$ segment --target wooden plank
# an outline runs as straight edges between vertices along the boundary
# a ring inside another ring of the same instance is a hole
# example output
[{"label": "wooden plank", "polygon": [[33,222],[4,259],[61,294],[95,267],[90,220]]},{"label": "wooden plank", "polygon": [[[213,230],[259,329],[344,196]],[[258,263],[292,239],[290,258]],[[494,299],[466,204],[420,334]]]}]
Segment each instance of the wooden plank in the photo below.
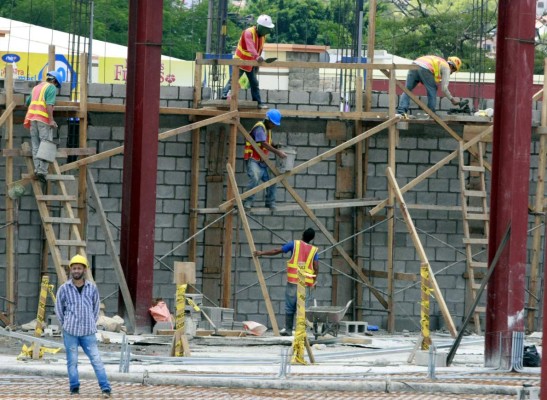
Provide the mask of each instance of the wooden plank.
[{"label": "wooden plank", "polygon": [[[395,329],[396,316],[395,309],[395,297],[394,266],[395,244],[395,196],[393,188],[388,185],[388,209],[386,215],[387,219],[387,261],[386,265],[387,271],[387,287],[388,309],[388,332],[394,333]],[[395,170],[396,166],[396,151],[398,132],[396,125],[388,128],[388,166]],[[395,84],[396,82],[394,69],[390,69],[389,74],[389,106],[390,115],[394,115],[396,112],[395,96],[396,90]]]},{"label": "wooden plank", "polygon": [[[402,194],[413,188],[427,178],[458,156],[459,152],[459,149],[454,151],[445,157],[437,163],[403,186],[400,190]],[[463,145],[463,149],[466,150],[472,146],[476,144],[486,135],[487,135],[493,131],[493,127],[489,126],[479,135],[473,139]],[[370,215],[374,215],[384,208],[387,204],[387,199],[385,199],[370,211]]]},{"label": "wooden plank", "polygon": [[81,240],[63,239],[56,239],[54,243],[58,246],[69,246],[80,247],[84,247],[86,246],[86,242]]},{"label": "wooden plank", "polygon": [[[279,175],[256,187],[241,194],[241,198],[244,199],[263,190],[272,185],[277,183],[322,161],[333,156],[351,146],[386,129],[396,123],[398,119],[394,117],[347,141],[295,167],[289,171]],[[218,206],[223,211],[225,211],[235,203],[233,198]],[[242,125],[238,123],[239,130],[242,132],[245,130]]]},{"label": "wooden plank", "polygon": [[[69,156],[73,156],[92,155],[96,154],[96,148],[57,148],[56,158],[65,158]],[[32,151],[24,151],[21,149],[3,149],[1,154],[5,157],[25,156],[28,157],[32,156]]]},{"label": "wooden plank", "polygon": [[46,223],[50,223],[69,224],[80,224],[80,220],[77,218],[56,217],[55,217],[44,217],[43,220]]},{"label": "wooden plank", "polygon": [[64,196],[66,195],[35,195],[36,199],[40,201],[74,201],[78,198],[76,196],[72,195]]},{"label": "wooden plank", "polygon": [[[212,124],[226,121],[237,115],[237,111],[233,111],[216,116],[205,120],[190,124],[164,132],[158,135],[158,140],[162,140],[203,127]],[[65,172],[95,162],[123,153],[124,149],[124,146],[120,146],[115,148],[102,152],[93,156],[87,157],[77,161],[63,165],[60,169],[61,172]]]},{"label": "wooden plank", "polygon": [[232,167],[228,162],[226,166],[227,168],[228,176],[237,204],[239,210],[239,214],[247,239],[251,256],[253,260],[264,299],[272,327],[275,336],[279,336],[279,330],[275,314],[269,295],[266,282],[263,275],[260,263],[257,256],[254,254],[256,250],[253,237],[246,215],[241,198],[239,195],[237,184]]},{"label": "wooden plank", "polygon": [[386,170],[386,175],[388,178],[390,184],[393,188],[400,207],[401,211],[406,223],[413,242],[418,255],[423,264],[426,264],[429,271],[430,281],[432,287],[440,309],[448,329],[452,337],[456,337],[457,332],[451,316],[443,297],[432,270],[427,257],[407,208],[403,197],[391,168],[387,167]]},{"label": "wooden plank", "polygon": [[346,128],[346,124],[340,121],[327,121],[326,131],[326,135],[327,139],[332,140],[346,140],[347,135]]},{"label": "wooden plank", "polygon": [[117,279],[130,323],[134,331],[136,326],[136,322],[134,305],[132,299],[125,277],[117,252],[113,236],[110,230],[105,212],[94,180],[90,170],[87,170],[88,176],[87,178],[89,191],[95,204],[95,208],[98,214],[100,224],[105,236],[105,241],[113,262],[114,271]]},{"label": "wooden plank", "polygon": [[12,113],[15,108],[15,102],[12,101],[11,100],[9,105],[4,111],[0,117],[0,127],[4,125],[9,118],[13,116]]},{"label": "wooden plank", "polygon": [[[416,65],[402,64],[380,64],[358,63],[336,63],[336,64],[325,62],[283,61],[276,61],[268,65],[269,68],[293,68],[316,69],[328,69],[351,70],[355,69],[371,71],[380,69],[381,70],[391,69],[400,70],[414,70],[418,68]],[[203,59],[195,61],[197,65],[221,65],[244,66],[260,66],[264,67],[264,64],[259,63],[256,61],[247,61],[239,59]]]},{"label": "wooden plank", "polygon": [[66,181],[75,181],[75,177],[72,175],[63,175],[59,172],[60,173],[51,174],[47,174],[46,176],[46,180],[51,181],[57,181],[61,182]]},{"label": "wooden plank", "polygon": [[[418,274],[394,272],[394,280],[411,281],[418,281]],[[363,269],[363,272],[366,276],[385,279],[388,278],[388,271],[370,270]]]}]

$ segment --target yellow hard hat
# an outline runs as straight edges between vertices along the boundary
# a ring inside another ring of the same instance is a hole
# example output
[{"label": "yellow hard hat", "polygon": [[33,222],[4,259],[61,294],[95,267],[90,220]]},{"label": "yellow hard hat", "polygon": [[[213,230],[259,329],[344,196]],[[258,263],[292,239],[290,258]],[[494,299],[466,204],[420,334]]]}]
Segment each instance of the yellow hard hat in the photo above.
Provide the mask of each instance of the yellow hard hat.
[{"label": "yellow hard hat", "polygon": [[78,254],[74,256],[73,256],[70,261],[69,266],[70,267],[74,264],[81,264],[88,268],[88,262],[86,258],[86,257],[83,256]]},{"label": "yellow hard hat", "polygon": [[451,63],[454,67],[455,68],[456,72],[460,70],[462,63],[462,62],[459,57],[454,56],[450,56],[452,57],[448,57],[448,63]]}]

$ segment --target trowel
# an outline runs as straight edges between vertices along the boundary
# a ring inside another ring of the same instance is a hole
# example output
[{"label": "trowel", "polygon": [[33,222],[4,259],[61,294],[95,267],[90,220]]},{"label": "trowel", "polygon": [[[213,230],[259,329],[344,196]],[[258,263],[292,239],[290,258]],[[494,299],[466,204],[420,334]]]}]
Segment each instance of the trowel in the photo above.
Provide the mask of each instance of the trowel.
[{"label": "trowel", "polygon": [[266,63],[271,63],[277,60],[277,57],[270,57],[272,58],[267,58],[263,61]]}]

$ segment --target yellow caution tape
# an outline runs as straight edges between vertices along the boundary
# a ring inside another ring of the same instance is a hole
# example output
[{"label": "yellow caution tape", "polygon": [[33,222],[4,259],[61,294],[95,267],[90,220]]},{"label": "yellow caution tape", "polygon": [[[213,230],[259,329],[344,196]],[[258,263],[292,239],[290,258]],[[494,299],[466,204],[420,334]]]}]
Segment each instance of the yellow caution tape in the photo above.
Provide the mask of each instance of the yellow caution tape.
[{"label": "yellow caution tape", "polygon": [[[32,358],[33,354],[33,346],[29,346],[23,345],[21,352],[17,357],[17,361],[25,358]],[[39,358],[42,358],[45,353],[55,354],[59,352],[62,348],[54,348],[40,347],[39,354]]]},{"label": "yellow caution tape", "polygon": [[424,350],[428,350],[431,342],[430,335],[430,306],[429,297],[431,294],[431,290],[428,286],[429,281],[430,283],[429,267],[427,263],[423,263],[420,268],[421,280],[422,301],[421,302],[421,331],[423,339],[421,348]]},{"label": "yellow caution tape", "polygon": [[191,307],[193,307],[194,310],[198,312],[200,311],[200,309],[199,307],[192,299],[188,298],[186,300]]},{"label": "yellow caution tape", "polygon": [[184,348],[181,336],[185,334],[185,311],[186,299],[185,295],[187,287],[187,284],[177,285],[176,298],[176,330],[181,330],[182,334],[176,342],[175,345],[175,350],[174,352],[176,357],[180,357],[184,356]]},{"label": "yellow caution tape", "polygon": [[293,356],[291,362],[305,365],[307,364],[304,358],[305,350],[306,335],[305,312],[305,299],[306,295],[305,286],[305,275],[304,271],[305,265],[298,264],[298,270],[297,309],[296,327],[293,344]]}]

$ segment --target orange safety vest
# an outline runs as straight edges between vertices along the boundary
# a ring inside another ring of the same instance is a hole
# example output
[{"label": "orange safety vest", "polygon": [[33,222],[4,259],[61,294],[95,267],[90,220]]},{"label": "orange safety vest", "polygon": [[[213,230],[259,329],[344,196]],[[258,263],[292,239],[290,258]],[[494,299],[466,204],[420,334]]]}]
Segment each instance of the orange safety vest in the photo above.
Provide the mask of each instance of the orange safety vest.
[{"label": "orange safety vest", "polygon": [[24,122],[24,126],[28,128],[30,127],[30,121],[39,121],[49,125],[50,121],[50,117],[47,110],[47,106],[45,102],[45,93],[47,89],[51,84],[47,82],[43,82],[33,88],[31,96],[31,101],[26,114]]},{"label": "orange safety vest", "polygon": [[295,240],[293,252],[291,259],[287,263],[287,282],[293,284],[298,284],[298,264],[302,262],[305,263],[305,273],[314,276],[306,276],[305,280],[306,286],[313,286],[316,279],[316,273],[313,268],[313,260],[319,248],[300,240]]},{"label": "orange safety vest", "polygon": [[[255,59],[252,54],[246,46],[246,42],[244,39],[245,32],[250,32],[252,36],[256,51],[260,55],[262,52],[265,41],[265,36],[259,37],[257,30],[255,25],[253,27],[246,29],[242,34],[239,40],[237,48],[235,54],[234,58],[251,61]],[[245,71],[250,72],[253,68],[250,66],[240,66],[239,68]]]},{"label": "orange safety vest", "polygon": [[442,67],[450,68],[446,60],[440,57],[431,55],[423,56],[415,60],[418,65],[422,66],[426,66],[428,70],[430,70],[433,74],[436,82],[439,83],[442,79],[441,75],[441,71]]},{"label": "orange safety vest", "polygon": [[[252,144],[246,140],[244,151],[244,160],[247,160],[251,158],[256,160],[260,162],[262,160],[260,156],[251,145]],[[258,126],[262,127],[267,134],[267,144],[271,145],[272,143],[271,130],[268,130],[263,122],[258,122],[252,128],[251,132]],[[257,144],[267,157],[270,151],[264,147],[261,142]]]}]

